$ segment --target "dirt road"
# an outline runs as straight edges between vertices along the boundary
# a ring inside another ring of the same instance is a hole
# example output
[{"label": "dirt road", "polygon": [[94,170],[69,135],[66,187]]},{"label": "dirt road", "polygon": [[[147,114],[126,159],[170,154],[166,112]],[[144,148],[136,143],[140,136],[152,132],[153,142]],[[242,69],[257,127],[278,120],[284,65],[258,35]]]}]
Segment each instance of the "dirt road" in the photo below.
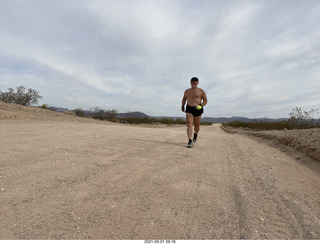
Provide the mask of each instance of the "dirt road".
[{"label": "dirt road", "polygon": [[279,150],[241,135],[224,133],[218,125],[203,127],[200,132],[198,141],[193,149],[186,148],[186,136],[185,127],[172,127],[154,128],[101,123],[87,123],[79,121],[36,122],[32,121],[1,121],[0,126],[1,133],[0,166],[0,239],[320,239],[320,164],[306,158],[294,159]]}]

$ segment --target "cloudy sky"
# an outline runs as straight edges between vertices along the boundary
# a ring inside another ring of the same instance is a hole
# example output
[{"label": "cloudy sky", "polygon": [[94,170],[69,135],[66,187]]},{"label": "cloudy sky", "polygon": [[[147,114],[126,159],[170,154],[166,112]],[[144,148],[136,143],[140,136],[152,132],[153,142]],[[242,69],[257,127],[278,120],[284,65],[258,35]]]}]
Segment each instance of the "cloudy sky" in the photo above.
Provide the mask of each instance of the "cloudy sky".
[{"label": "cloudy sky", "polygon": [[320,107],[320,0],[123,0],[0,0],[0,90],[4,91],[22,85],[39,91],[43,98],[39,103],[72,109],[80,107],[87,109],[97,106],[106,109],[116,108],[119,112],[140,111],[149,115],[184,116],[180,110],[184,90],[190,87],[190,77],[197,76],[200,81],[199,87],[205,90],[209,101],[206,107],[204,116],[213,117],[227,116],[266,117],[272,118],[287,117],[292,108],[297,106],[307,110]]}]

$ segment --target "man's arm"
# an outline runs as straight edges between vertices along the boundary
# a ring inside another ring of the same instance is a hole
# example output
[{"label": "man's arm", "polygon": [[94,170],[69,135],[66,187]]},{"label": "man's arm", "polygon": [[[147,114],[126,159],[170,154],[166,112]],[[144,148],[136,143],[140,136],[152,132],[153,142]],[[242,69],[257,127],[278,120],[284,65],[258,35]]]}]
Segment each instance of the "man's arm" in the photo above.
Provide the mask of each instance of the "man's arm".
[{"label": "man's arm", "polygon": [[182,101],[181,111],[184,112],[185,112],[185,105],[187,98],[187,94],[186,96],[187,91],[187,89],[184,93],[184,95]]},{"label": "man's arm", "polygon": [[186,102],[187,98],[187,89],[184,93],[184,95],[182,101],[182,106],[184,106]]},{"label": "man's arm", "polygon": [[203,90],[203,93],[201,97],[203,101],[202,103],[202,107],[206,105],[207,103],[207,97],[205,92]]}]

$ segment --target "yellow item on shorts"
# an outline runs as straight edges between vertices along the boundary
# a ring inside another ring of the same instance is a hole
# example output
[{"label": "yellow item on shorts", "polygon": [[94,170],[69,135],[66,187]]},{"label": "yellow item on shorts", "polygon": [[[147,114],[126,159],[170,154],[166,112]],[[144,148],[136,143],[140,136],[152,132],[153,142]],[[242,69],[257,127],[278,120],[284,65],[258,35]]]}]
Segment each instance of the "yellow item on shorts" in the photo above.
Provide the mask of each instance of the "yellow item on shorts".
[{"label": "yellow item on shorts", "polygon": [[203,108],[202,107],[201,105],[197,105],[196,108],[197,109],[199,110]]}]

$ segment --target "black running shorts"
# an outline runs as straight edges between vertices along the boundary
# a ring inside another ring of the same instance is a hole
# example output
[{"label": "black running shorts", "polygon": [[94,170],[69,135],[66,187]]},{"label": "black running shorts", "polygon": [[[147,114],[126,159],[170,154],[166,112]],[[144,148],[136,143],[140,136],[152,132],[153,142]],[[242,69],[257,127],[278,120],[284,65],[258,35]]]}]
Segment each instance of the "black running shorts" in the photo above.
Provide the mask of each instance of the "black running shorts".
[{"label": "black running shorts", "polygon": [[188,105],[187,103],[186,112],[186,113],[190,113],[191,114],[195,117],[197,117],[201,115],[202,115],[203,111],[204,113],[203,107],[199,110],[198,110],[195,105],[194,107]]}]

